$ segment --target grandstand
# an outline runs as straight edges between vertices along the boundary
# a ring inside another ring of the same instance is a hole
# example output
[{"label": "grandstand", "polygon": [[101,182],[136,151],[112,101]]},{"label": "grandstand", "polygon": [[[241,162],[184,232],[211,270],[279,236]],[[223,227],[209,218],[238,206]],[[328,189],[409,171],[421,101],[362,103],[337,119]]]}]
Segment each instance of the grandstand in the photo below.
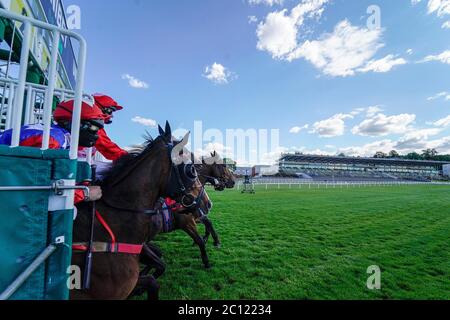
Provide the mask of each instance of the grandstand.
[{"label": "grandstand", "polygon": [[396,159],[348,157],[326,156],[295,154],[283,154],[279,161],[279,176],[286,177],[293,177],[310,180],[319,181],[415,181],[419,181],[423,182],[449,179],[444,175],[443,168],[450,163],[437,161],[427,161]]}]

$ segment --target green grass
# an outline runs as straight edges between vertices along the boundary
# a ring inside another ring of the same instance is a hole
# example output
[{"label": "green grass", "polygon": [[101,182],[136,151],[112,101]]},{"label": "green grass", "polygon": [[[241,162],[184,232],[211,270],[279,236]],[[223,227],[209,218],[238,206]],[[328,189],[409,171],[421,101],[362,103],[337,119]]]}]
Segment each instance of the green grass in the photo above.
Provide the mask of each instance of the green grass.
[{"label": "green grass", "polygon": [[[206,270],[202,267],[198,248],[193,246],[189,237],[181,231],[159,237],[157,244],[163,249],[168,272],[160,279],[162,299],[450,299],[450,187],[426,186],[369,187],[346,189],[294,189],[270,190],[258,189],[256,195],[242,195],[237,191],[209,192],[215,204],[211,216],[224,246],[218,250],[209,243],[208,248],[212,269]],[[382,289],[373,291],[366,289],[367,268],[372,265],[379,265],[382,271]]]}]

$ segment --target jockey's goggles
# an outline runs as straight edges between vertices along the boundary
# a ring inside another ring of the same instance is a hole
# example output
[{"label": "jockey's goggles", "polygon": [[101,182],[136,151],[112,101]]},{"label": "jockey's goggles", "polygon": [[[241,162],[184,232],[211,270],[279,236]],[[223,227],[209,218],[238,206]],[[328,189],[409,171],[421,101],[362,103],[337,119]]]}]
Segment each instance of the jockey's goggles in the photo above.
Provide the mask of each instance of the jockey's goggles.
[{"label": "jockey's goggles", "polygon": [[87,121],[83,121],[82,120],[80,129],[83,130],[89,131],[95,133],[104,128],[104,121],[102,120],[89,120]]}]

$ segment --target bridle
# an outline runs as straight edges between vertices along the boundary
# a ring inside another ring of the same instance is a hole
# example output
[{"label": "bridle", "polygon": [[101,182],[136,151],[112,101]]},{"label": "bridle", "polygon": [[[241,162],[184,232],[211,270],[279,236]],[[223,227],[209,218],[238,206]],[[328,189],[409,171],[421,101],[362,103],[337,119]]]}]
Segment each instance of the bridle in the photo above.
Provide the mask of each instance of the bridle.
[{"label": "bridle", "polygon": [[[169,178],[169,186],[171,180],[172,174],[174,174],[176,183],[177,183],[182,195],[180,203],[184,209],[197,210],[203,212],[200,207],[201,203],[201,199],[203,198],[205,191],[204,185],[202,185],[199,193],[195,199],[191,194],[187,193],[190,188],[195,185],[195,181],[190,187],[186,187],[186,186],[181,176],[179,168],[174,162],[172,158],[172,151],[174,147],[173,145],[169,145],[169,156],[171,160],[171,174]],[[185,163],[184,168],[184,173],[188,179],[194,181],[198,178],[198,174],[195,168],[194,162],[187,167]],[[186,172],[186,168],[190,168],[192,176],[190,178]],[[188,199],[193,200],[188,203]]]},{"label": "bridle", "polygon": [[[222,176],[220,177],[216,177],[204,174],[199,174],[199,176],[204,178],[206,182],[211,184],[215,189],[220,191],[224,189],[225,189],[226,183],[226,178],[225,180]],[[202,166],[208,166],[208,164],[203,163],[199,165]]]},{"label": "bridle", "polygon": [[[182,178],[180,172],[179,167],[174,162],[171,156],[174,145],[169,143],[168,146],[169,158],[171,162],[171,172],[168,178],[168,186],[172,185],[172,178],[175,177],[175,181],[177,185],[175,193],[178,193],[178,189],[181,194],[181,198],[180,205],[185,209],[194,210],[198,210],[204,215],[203,211],[200,207],[202,202],[201,200],[205,193],[205,189],[203,185],[202,185],[198,196],[194,198],[188,191],[194,186],[195,182],[191,186],[187,187]],[[158,201],[156,206],[152,209],[133,209],[121,207],[110,203],[104,199],[99,200],[105,205],[110,208],[126,212],[145,215],[154,216],[158,214],[161,208],[157,208],[159,201]],[[196,177],[188,178],[194,181],[198,177],[196,171]],[[187,201],[192,198],[191,202]],[[175,196],[173,194],[169,196]],[[186,172],[186,165],[185,170]]]}]

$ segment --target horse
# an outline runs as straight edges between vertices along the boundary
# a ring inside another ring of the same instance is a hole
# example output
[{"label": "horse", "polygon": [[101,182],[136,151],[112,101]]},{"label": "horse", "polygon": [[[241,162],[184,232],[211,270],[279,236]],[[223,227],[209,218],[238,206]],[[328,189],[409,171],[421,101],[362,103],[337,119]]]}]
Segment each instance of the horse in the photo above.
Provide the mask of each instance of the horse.
[{"label": "horse", "polygon": [[[78,216],[74,223],[74,252],[72,258],[72,266],[78,266],[81,272],[85,272],[86,251],[90,247],[94,250],[93,257],[90,286],[84,290],[79,288],[71,291],[71,300],[122,300],[128,298],[138,282],[140,271],[139,257],[143,245],[147,240],[152,228],[152,218],[156,214],[155,207],[159,198],[164,197],[170,197],[185,207],[189,207],[198,202],[204,193],[204,189],[199,180],[193,164],[176,163],[174,154],[179,155],[188,142],[189,134],[179,143],[174,143],[168,121],[164,130],[159,126],[160,136],[156,139],[148,142],[144,150],[137,154],[132,153],[123,157],[115,163],[102,182],[103,198],[96,203],[96,217],[94,225],[93,247],[89,246],[92,209],[90,204],[83,204],[78,207]],[[156,286],[155,281],[151,280],[148,284],[150,290]]]},{"label": "horse", "polygon": [[[208,206],[204,211],[194,211],[191,209],[185,209],[176,211],[171,208],[162,209],[164,205],[164,200],[160,204],[160,209],[159,214],[153,218],[154,228],[149,240],[153,240],[158,234],[172,232],[178,230],[184,230],[194,241],[194,245],[198,245],[200,249],[202,258],[205,268],[209,268],[210,266],[206,250],[206,243],[210,234],[214,237],[214,246],[220,247],[220,240],[206,212],[211,209],[211,203],[205,190],[206,199],[202,199],[202,204]],[[235,183],[233,173],[224,165],[215,151],[209,159],[201,158],[201,164],[196,164],[196,168],[200,180],[203,185],[210,183],[219,191],[234,187]],[[143,294],[145,290],[144,280],[149,278],[150,271],[154,268],[153,278],[157,279],[165,273],[166,265],[162,260],[162,251],[156,246],[149,241],[144,245],[144,249],[141,255],[141,263],[145,266],[141,273],[140,283],[133,292],[132,296],[139,296]],[[197,224],[199,221],[205,225],[206,233],[205,237],[201,238],[197,230]],[[194,156],[191,161],[195,162]],[[138,146],[136,150],[140,150]]]},{"label": "horse", "polygon": [[[196,168],[200,180],[203,185],[209,183],[213,185],[216,191],[222,191],[226,189],[233,189],[235,185],[235,178],[233,174],[215,150],[211,155],[211,158],[201,158],[201,164],[196,164]],[[216,248],[220,248],[221,244],[219,237],[211,221],[207,215],[201,218],[203,219],[196,221],[205,224],[205,234],[203,238],[205,245],[208,241],[210,236],[212,236],[214,240],[214,245]]]},{"label": "horse", "polygon": [[210,158],[206,158],[202,157],[200,164],[196,163],[195,167],[199,175],[199,179],[204,186],[207,182],[213,185],[216,191],[222,191],[226,188],[229,189],[233,189],[235,185],[235,178],[233,174],[230,170],[226,165],[221,157],[214,150]]},{"label": "horse", "polygon": [[[205,190],[205,198],[199,205],[207,206],[194,211],[190,208],[179,208],[173,207],[160,210],[158,215],[153,217],[153,221],[154,227],[147,243],[145,254],[141,258],[141,262],[146,265],[142,274],[148,274],[151,268],[155,268],[154,278],[158,278],[165,272],[165,264],[159,259],[163,255],[158,248],[150,243],[158,234],[173,232],[177,230],[182,230],[188,234],[193,240],[195,245],[199,247],[203,264],[207,268],[211,267],[206,250],[206,244],[209,237],[212,233],[215,247],[220,247],[220,241],[211,221],[208,219],[208,212],[212,209],[212,204]],[[225,188],[233,188],[235,183],[233,174],[230,171],[222,162],[216,152],[211,154],[212,158],[202,158],[202,164],[195,166],[198,173],[199,179],[202,184],[211,183],[219,192]],[[197,225],[199,222],[205,224],[206,233],[203,239],[198,232]],[[195,162],[194,156],[192,161]],[[162,203],[161,208],[163,207],[164,203]]]}]

